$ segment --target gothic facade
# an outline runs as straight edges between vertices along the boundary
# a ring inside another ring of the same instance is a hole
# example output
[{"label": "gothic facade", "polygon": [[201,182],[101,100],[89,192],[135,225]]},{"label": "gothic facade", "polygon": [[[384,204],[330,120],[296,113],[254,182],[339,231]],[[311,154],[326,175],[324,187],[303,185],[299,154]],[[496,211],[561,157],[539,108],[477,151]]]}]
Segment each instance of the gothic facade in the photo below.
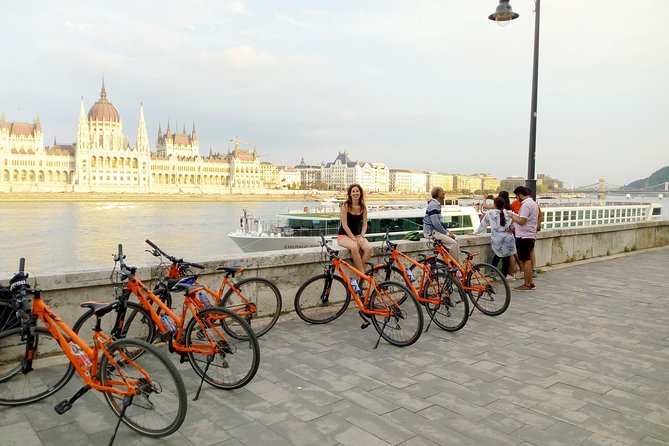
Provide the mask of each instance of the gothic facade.
[{"label": "gothic facade", "polygon": [[8,122],[3,114],[0,118],[0,192],[66,192],[214,193],[255,192],[263,189],[259,157],[255,150],[241,149],[236,139],[234,149],[225,154],[199,155],[199,144],[194,125],[191,132],[172,132],[169,122],[164,134],[160,125],[155,150],[151,151],[143,110],[141,106],[135,147],[131,147],[122,127],[122,121],[117,110],[107,98],[106,90],[103,82],[99,100],[85,113],[83,99],[81,102],[75,143],[71,145],[54,144],[50,147],[44,147],[42,128],[38,118],[32,123]]}]

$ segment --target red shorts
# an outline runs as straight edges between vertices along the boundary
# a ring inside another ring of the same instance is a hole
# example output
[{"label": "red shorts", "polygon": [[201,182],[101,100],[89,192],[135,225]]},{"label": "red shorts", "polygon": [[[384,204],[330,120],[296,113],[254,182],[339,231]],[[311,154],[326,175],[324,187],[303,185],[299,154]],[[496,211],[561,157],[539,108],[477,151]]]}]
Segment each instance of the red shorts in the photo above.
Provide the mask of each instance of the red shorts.
[{"label": "red shorts", "polygon": [[[349,238],[349,236],[347,235],[338,235],[337,239],[338,243],[344,238]],[[360,235],[356,235],[355,237],[356,241],[362,236]]]}]

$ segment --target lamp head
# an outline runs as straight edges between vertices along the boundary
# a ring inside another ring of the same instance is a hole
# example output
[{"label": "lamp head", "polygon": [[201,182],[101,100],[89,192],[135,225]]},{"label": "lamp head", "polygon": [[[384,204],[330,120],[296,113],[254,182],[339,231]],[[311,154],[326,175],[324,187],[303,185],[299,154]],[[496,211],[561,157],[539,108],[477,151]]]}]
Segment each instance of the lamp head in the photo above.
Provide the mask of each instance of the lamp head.
[{"label": "lamp head", "polygon": [[498,22],[498,24],[502,22],[506,22],[510,21],[519,17],[519,14],[513,12],[511,5],[509,5],[509,0],[499,0],[499,4],[497,7],[495,12],[487,17],[491,20]]}]

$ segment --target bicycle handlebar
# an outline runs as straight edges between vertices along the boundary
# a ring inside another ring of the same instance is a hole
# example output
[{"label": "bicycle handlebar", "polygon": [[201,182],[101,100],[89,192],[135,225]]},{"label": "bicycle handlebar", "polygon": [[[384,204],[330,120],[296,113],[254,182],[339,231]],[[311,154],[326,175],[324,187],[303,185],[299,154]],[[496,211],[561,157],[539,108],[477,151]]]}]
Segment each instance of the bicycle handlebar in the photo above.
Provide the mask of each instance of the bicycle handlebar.
[{"label": "bicycle handlebar", "polygon": [[[17,273],[10,279],[8,288],[13,298],[13,304],[17,310],[20,310],[24,313],[29,312],[29,306],[26,297],[27,293],[30,291],[30,286],[27,281],[28,275],[25,271],[25,258],[20,258],[19,263],[19,272]],[[32,293],[39,293],[39,290],[35,289]]]},{"label": "bicycle handlebar", "polygon": [[321,240],[321,246],[326,249],[330,257],[337,257],[339,252],[335,250],[328,246],[327,242],[324,236],[321,232],[320,236]]},{"label": "bicycle handlebar", "polygon": [[185,269],[191,267],[192,267],[204,270],[205,266],[197,263],[186,262],[182,259],[177,258],[168,254],[161,249],[154,243],[148,239],[145,239],[146,243],[150,245],[153,248],[159,253],[157,256],[155,252],[151,253],[158,258],[158,255],[162,255],[173,263],[180,265],[178,266]]}]

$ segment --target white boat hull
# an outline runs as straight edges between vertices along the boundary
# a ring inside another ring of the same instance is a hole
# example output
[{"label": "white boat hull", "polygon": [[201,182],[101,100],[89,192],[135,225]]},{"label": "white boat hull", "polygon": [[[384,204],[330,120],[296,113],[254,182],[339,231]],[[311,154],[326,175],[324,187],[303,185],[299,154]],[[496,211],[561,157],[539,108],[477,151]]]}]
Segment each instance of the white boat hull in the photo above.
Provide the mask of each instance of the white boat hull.
[{"label": "white boat hull", "polygon": [[[238,234],[230,234],[229,236],[239,247],[244,252],[251,252],[279,250],[303,248],[320,246],[320,237],[314,237],[310,236],[300,237],[263,236]],[[336,244],[336,237],[329,236],[325,239],[332,241],[331,244]]]}]

